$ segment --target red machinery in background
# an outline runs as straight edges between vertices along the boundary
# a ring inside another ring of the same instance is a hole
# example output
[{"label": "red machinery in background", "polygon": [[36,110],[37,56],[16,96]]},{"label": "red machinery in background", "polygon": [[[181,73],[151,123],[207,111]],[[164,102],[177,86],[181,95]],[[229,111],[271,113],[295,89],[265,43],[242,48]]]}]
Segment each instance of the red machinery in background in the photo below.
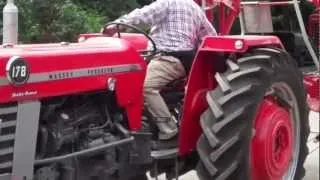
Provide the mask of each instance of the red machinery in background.
[{"label": "red machinery in background", "polygon": [[[308,72],[303,75],[305,75],[304,82],[308,93],[308,97],[307,101],[309,106],[311,110],[316,112],[320,112],[320,72],[319,68],[320,46],[320,0],[308,0],[315,6],[315,10],[308,18],[308,22],[305,26],[302,20],[302,16],[298,5],[298,1],[275,1],[271,2],[267,1],[254,1],[242,2],[238,0],[196,0],[197,3],[202,6],[206,11],[207,16],[210,21],[219,20],[219,34],[224,35],[229,34],[232,26],[239,13],[243,14],[243,8],[250,5],[259,6],[284,6],[293,5],[297,17],[302,35],[307,48],[316,68],[316,70],[312,72]],[[219,3],[219,17],[214,17],[214,7],[218,5]],[[245,30],[244,24],[241,24],[241,31],[244,32]],[[240,19],[241,18],[243,23],[243,16],[239,15]],[[307,30],[304,28],[307,27]]]},{"label": "red machinery in background", "polygon": [[[318,112],[320,112],[320,78],[319,71],[318,69],[318,73],[314,73],[312,74],[306,75],[304,80],[308,91],[308,103],[311,110]],[[312,15],[309,16],[308,27],[308,33],[310,38],[313,43],[316,50],[316,54],[320,57],[320,1],[318,0],[312,0],[313,4],[317,7],[316,8]]]}]

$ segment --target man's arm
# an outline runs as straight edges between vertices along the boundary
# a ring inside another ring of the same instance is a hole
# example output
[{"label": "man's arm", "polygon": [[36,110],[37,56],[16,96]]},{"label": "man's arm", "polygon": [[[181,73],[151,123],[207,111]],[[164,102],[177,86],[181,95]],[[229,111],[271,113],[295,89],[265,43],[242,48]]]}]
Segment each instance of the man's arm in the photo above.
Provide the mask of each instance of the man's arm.
[{"label": "man's arm", "polygon": [[217,34],[217,33],[214,27],[213,26],[205,16],[202,21],[202,24],[200,28],[199,35],[199,40],[202,41],[204,37],[209,35],[214,36],[218,35]]},{"label": "man's arm", "polygon": [[128,14],[123,16],[115,21],[116,22],[121,22],[129,24],[141,24],[141,23],[149,25],[154,25],[159,23],[164,19],[166,18],[167,13],[169,4],[168,0],[158,0],[140,9],[136,9]]}]

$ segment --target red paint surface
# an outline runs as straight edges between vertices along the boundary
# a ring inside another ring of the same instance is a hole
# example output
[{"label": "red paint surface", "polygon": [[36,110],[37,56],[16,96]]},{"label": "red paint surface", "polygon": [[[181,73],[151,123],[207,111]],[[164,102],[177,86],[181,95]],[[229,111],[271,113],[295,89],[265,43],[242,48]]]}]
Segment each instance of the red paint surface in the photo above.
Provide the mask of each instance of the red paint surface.
[{"label": "red paint surface", "polygon": [[185,95],[185,99],[183,107],[183,111],[180,130],[180,137],[179,142],[180,154],[185,154],[189,153],[195,149],[197,141],[202,132],[200,126],[199,122],[201,113],[208,107],[205,97],[207,91],[216,87],[216,84],[214,78],[214,73],[212,70],[214,66],[214,60],[210,54],[210,52],[199,52],[191,70],[189,78],[187,83]]},{"label": "red paint surface", "polygon": [[[254,47],[271,45],[283,48],[283,47],[282,43],[278,37],[274,36],[265,36],[247,35],[243,36],[237,35],[232,36],[230,35],[228,36],[224,36],[206,37],[200,48],[201,51],[205,51],[226,52],[245,52],[250,48]],[[241,41],[243,42],[243,46],[241,49],[237,49],[235,45],[236,41]]]},{"label": "red paint surface", "polygon": [[[182,117],[182,122],[180,130],[180,137],[179,142],[180,154],[186,154],[194,150],[198,139],[202,132],[199,123],[201,113],[208,107],[205,99],[205,94],[208,89],[214,89],[216,86],[213,69],[215,62],[211,53],[218,52],[245,52],[250,47],[265,45],[274,45],[279,47],[283,47],[280,40],[274,36],[217,36],[215,37],[207,37],[202,44],[196,57],[191,70],[186,87],[184,106]],[[127,35],[129,41],[132,40],[133,44],[143,44],[143,38],[139,40],[136,35]],[[242,40],[244,45],[242,49],[235,49],[235,42],[238,40]],[[94,40],[89,40],[93,42],[102,40],[98,38]],[[88,35],[92,37],[93,35]]]},{"label": "red paint surface", "polygon": [[[94,43],[78,43],[67,46],[62,46],[58,44],[19,45],[13,48],[0,48],[0,77],[5,78],[6,74],[5,70],[6,64],[10,57],[15,55],[20,56],[26,60],[29,65],[31,74],[38,73],[47,73],[55,71],[107,66],[131,64],[139,64],[142,70],[133,72],[94,76],[46,82],[32,83],[28,83],[17,87],[10,85],[0,86],[1,95],[0,98],[0,103],[16,101],[39,99],[46,97],[51,97],[92,91],[103,90],[107,88],[107,80],[110,76],[117,78],[116,91],[118,104],[128,110],[130,121],[130,128],[133,130],[139,129],[141,122],[141,108],[143,103],[142,92],[142,87],[145,75],[146,65],[144,61],[134,49],[129,46],[129,44],[121,40],[113,38],[106,38]],[[36,92],[36,95],[16,98],[11,97],[13,93],[26,92]]]},{"label": "red paint surface", "polygon": [[[180,130],[180,134],[179,145],[181,155],[188,154],[196,148],[196,143],[202,132],[200,126],[199,120],[202,113],[208,106],[205,97],[207,91],[216,87],[216,83],[214,79],[215,72],[213,70],[216,63],[213,54],[220,52],[243,52],[252,47],[263,45],[272,45],[282,47],[281,41],[277,37],[273,36],[218,36],[216,37],[207,37],[202,44],[192,66],[186,88],[185,95],[185,99],[183,109],[182,122]],[[234,44],[238,40],[242,40],[244,43],[244,48],[239,50],[235,49]]]},{"label": "red paint surface", "polygon": [[292,157],[293,140],[292,133],[292,124],[290,119],[290,115],[288,111],[278,105],[275,101],[270,98],[266,98],[262,103],[258,111],[258,113],[254,122],[255,131],[255,135],[252,141],[251,151],[252,177],[253,180],[280,180],[285,174],[288,170],[289,164]]}]

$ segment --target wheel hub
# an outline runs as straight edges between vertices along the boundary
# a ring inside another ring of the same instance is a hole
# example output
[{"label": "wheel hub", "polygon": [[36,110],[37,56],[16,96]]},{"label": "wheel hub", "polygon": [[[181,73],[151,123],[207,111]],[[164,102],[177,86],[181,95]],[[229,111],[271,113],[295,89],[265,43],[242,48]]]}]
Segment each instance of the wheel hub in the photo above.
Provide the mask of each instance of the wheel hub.
[{"label": "wheel hub", "polygon": [[261,104],[256,118],[254,123],[255,131],[255,135],[252,141],[251,152],[251,161],[253,169],[253,180],[261,179],[266,180],[279,180],[283,177],[288,170],[293,154],[293,143],[292,124],[290,118],[290,113],[284,108],[279,105],[274,99],[270,98],[265,98]]}]

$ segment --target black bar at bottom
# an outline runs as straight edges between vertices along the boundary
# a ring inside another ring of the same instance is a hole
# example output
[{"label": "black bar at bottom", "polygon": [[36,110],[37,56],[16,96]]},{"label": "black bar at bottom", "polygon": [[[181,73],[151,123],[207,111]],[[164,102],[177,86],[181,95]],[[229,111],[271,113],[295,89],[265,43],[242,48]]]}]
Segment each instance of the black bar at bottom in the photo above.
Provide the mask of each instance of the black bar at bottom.
[{"label": "black bar at bottom", "polygon": [[127,144],[133,141],[134,141],[134,137],[133,136],[117,141],[106,144],[96,147],[95,147],[81,151],[65,155],[49,158],[37,160],[36,159],[34,165],[39,165],[46,164],[50,163],[64,160],[76,157],[84,156],[92,153],[96,153],[112,147],[119,146],[125,144]]}]

